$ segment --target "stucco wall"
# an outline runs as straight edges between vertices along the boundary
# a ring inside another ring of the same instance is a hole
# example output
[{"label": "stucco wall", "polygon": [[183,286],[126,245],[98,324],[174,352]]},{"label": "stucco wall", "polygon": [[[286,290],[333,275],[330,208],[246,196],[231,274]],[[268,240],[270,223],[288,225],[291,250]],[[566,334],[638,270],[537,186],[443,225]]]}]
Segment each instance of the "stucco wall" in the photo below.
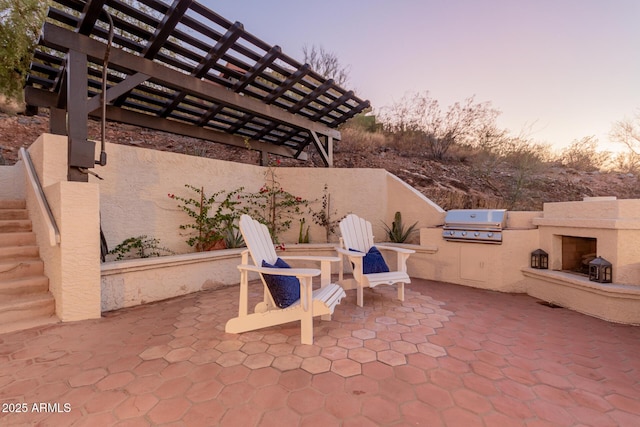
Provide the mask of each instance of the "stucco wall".
[{"label": "stucco wall", "polygon": [[0,199],[24,199],[25,195],[25,179],[24,166],[21,160],[15,164],[10,166],[0,166]]},{"label": "stucco wall", "polygon": [[48,230],[39,209],[31,186],[26,186],[27,204],[41,255],[45,265],[45,273],[49,279],[49,288],[55,299],[57,316],[64,321],[80,320],[100,317],[99,209],[99,187],[95,184],[71,182],[66,182],[66,137],[44,134],[31,145],[29,152],[62,237],[59,245],[51,246],[48,237]]},{"label": "stucco wall", "polygon": [[[178,202],[168,197],[169,193],[187,197],[196,195],[184,185],[203,186],[208,195],[221,190],[230,191],[244,186],[246,192],[257,192],[264,184],[269,168],[113,144],[107,144],[108,165],[95,170],[104,180],[89,178],[100,186],[102,226],[110,249],[127,238],[142,235],[159,239],[161,244],[180,254],[194,251],[185,242],[188,234],[178,227],[191,221],[187,214],[178,208]],[[371,220],[377,240],[384,240],[383,221],[390,224],[395,211],[407,212],[406,222],[420,220],[420,225],[437,223],[443,215],[442,210],[398,179],[381,169],[289,168],[274,168],[278,181],[284,190],[310,201],[312,209],[319,211],[325,183],[331,196],[332,212],[336,212],[335,220],[351,212]],[[306,224],[310,226],[311,242],[325,243],[325,229],[313,223],[311,215],[306,212]],[[293,243],[298,241],[299,223],[294,222],[290,230],[279,237],[282,242]],[[333,235],[331,240],[336,242],[339,236]]]}]

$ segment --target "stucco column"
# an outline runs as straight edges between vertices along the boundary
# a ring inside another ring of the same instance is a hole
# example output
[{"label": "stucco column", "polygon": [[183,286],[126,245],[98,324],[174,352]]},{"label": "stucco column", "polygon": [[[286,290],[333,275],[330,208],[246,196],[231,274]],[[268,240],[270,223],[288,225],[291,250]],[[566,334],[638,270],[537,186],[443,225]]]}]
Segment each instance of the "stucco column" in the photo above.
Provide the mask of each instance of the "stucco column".
[{"label": "stucco column", "polygon": [[71,321],[97,318],[101,317],[101,293],[99,223],[99,186],[94,183],[70,182],[62,181],[51,185],[46,191],[61,234],[61,240],[53,267],[57,271],[49,276],[51,281],[50,289],[54,295],[56,303],[56,313],[62,321]]}]

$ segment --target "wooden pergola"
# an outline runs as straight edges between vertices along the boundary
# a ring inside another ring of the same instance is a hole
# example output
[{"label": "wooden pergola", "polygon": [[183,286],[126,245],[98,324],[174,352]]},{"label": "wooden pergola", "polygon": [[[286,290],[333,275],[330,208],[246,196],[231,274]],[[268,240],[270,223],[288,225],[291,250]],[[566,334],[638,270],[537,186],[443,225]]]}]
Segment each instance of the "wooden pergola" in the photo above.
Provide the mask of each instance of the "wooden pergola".
[{"label": "wooden pergola", "polygon": [[[69,180],[87,181],[87,169],[106,162],[106,155],[95,161],[95,142],[87,139],[87,122],[89,117],[100,118],[103,112],[107,120],[119,122],[261,151],[263,160],[268,153],[306,160],[306,147],[313,145],[326,166],[332,166],[332,141],[341,139],[337,127],[368,107],[369,103],[288,56],[277,46],[271,46],[246,31],[240,22],[233,23],[193,0],[174,0],[171,4],[158,0],[139,0],[139,8],[119,0],[58,0],[49,10],[27,80],[25,95],[28,105],[50,108],[50,128],[53,133],[69,135]],[[102,87],[105,58],[107,56],[105,104],[103,108]],[[108,42],[113,27],[111,47]]]}]

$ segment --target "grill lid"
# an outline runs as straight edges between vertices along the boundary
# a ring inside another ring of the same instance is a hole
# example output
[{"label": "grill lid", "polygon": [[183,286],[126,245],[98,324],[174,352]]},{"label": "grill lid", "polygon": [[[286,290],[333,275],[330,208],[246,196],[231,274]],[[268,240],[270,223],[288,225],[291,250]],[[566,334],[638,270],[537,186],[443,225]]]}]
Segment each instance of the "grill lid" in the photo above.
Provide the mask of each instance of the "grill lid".
[{"label": "grill lid", "polygon": [[503,229],[506,225],[506,209],[463,209],[459,210],[452,210],[448,211],[445,220],[444,229],[450,229],[481,230],[494,230],[498,231]]},{"label": "grill lid", "polygon": [[502,230],[506,225],[506,209],[470,209],[468,210],[449,210],[446,216],[442,236],[445,240],[452,241],[481,243],[502,244]]}]

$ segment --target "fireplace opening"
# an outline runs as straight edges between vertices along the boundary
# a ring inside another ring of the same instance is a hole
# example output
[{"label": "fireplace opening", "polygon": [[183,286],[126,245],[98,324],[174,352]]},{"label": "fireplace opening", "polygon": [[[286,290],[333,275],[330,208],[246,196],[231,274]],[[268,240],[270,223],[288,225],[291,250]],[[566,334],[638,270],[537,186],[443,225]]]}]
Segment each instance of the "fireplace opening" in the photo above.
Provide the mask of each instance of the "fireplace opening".
[{"label": "fireplace opening", "polygon": [[589,275],[589,262],[596,258],[597,250],[597,238],[590,238],[567,236],[562,236],[562,270],[574,273]]}]

